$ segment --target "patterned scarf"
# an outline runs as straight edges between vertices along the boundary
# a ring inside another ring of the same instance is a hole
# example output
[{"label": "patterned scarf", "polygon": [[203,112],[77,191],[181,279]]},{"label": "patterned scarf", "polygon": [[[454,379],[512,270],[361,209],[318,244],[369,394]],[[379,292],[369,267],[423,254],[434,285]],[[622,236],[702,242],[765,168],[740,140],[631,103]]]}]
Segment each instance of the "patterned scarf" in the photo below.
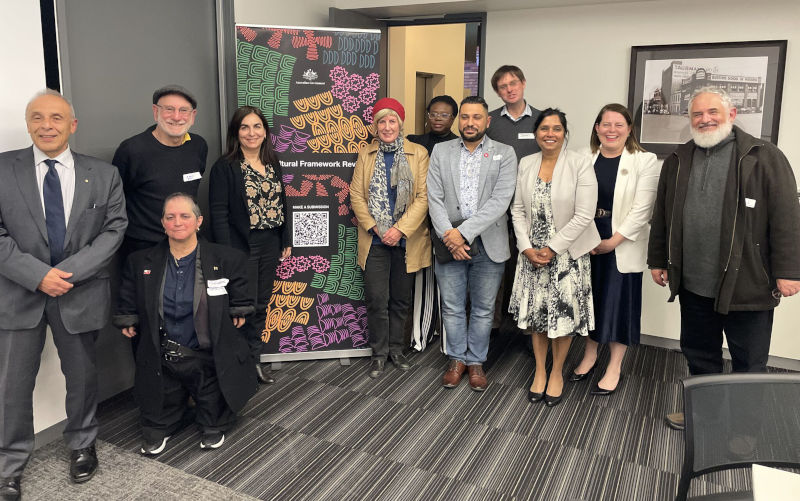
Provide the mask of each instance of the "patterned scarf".
[{"label": "patterned scarf", "polygon": [[[405,155],[403,146],[404,142],[402,135],[398,135],[397,139],[391,143],[384,143],[379,141],[379,148],[376,158],[373,174],[369,185],[368,208],[369,213],[376,221],[379,234],[383,235],[405,212],[412,199],[413,176]],[[391,213],[388,194],[384,152],[395,152],[390,174],[391,178],[391,187],[396,188],[396,196],[394,213]]]}]

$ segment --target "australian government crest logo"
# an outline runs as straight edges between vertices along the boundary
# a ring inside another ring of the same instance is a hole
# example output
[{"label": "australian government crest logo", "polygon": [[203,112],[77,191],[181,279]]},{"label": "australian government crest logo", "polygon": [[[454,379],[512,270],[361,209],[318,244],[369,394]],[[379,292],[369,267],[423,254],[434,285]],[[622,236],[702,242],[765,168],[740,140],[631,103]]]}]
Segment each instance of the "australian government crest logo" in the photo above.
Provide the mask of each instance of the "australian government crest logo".
[{"label": "australian government crest logo", "polygon": [[314,85],[321,86],[327,84],[323,81],[317,81],[318,77],[318,73],[310,68],[304,71],[302,75],[302,80],[295,81],[295,85]]}]

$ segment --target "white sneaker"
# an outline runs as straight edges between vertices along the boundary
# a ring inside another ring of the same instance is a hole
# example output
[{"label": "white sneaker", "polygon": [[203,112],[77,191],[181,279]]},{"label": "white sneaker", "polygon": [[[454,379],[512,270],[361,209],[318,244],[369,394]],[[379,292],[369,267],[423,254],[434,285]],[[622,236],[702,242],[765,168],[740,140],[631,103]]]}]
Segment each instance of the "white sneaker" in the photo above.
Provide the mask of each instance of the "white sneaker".
[{"label": "white sneaker", "polygon": [[159,442],[149,443],[144,441],[139,452],[144,455],[156,455],[161,453],[165,448],[167,441],[171,436],[166,436]]},{"label": "white sneaker", "polygon": [[202,449],[214,449],[218,448],[223,445],[225,438],[224,434],[221,432],[212,432],[204,434],[202,440],[201,438],[200,447]]}]

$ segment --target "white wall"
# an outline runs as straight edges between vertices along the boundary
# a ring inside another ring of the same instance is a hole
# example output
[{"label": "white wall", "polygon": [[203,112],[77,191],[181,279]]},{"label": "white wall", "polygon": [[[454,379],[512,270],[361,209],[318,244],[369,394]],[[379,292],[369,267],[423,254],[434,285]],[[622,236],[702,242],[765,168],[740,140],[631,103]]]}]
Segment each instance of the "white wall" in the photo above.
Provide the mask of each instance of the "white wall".
[{"label": "white wall", "polygon": [[[486,64],[486,96],[491,108],[503,104],[491,90],[490,80],[493,70],[503,64],[516,64],[522,68],[527,78],[526,97],[536,107],[558,106],[567,113],[572,136],[569,147],[576,149],[587,147],[592,124],[597,111],[607,102],[627,103],[631,46],[665,44],[789,39],[778,146],[784,151],[800,180],[800,58],[800,3],[796,0],[765,0],[755,3],[743,0],[697,2],[681,0],[670,1],[489,12],[487,21]],[[648,335],[678,339],[680,317],[677,303],[666,304],[667,293],[645,276],[642,331]],[[796,335],[796,319],[800,317],[800,298],[785,299],[776,311],[771,350],[772,355],[800,360],[800,341]]]},{"label": "white wall", "polygon": [[323,27],[328,26],[328,8],[334,6],[332,1],[314,0],[288,1],[241,0],[234,0],[234,17],[236,23],[261,25],[280,26]]},{"label": "white wall", "polygon": [[[0,24],[0,67],[8,69],[0,81],[0,115],[3,119],[0,123],[0,152],[30,146],[31,142],[25,126],[24,111],[28,100],[37,92],[45,88],[45,78],[39,2],[35,0],[0,0],[0,9],[3,13],[3,20]],[[60,371],[60,362],[48,328],[47,340],[44,350],[34,393],[34,430],[38,432],[65,419],[64,401],[66,393],[64,377]],[[9,68],[13,68],[13,78],[9,77]]]}]

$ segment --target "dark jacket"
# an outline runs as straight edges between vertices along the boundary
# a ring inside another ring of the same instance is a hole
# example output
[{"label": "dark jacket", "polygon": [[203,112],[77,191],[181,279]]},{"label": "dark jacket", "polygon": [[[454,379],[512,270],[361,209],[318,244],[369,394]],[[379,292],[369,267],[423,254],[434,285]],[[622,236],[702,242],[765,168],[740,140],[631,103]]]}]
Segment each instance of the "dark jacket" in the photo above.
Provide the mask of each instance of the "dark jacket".
[{"label": "dark jacket", "polygon": [[416,143],[426,148],[429,156],[430,156],[435,145],[447,141],[458,138],[452,131],[448,130],[447,134],[441,135],[436,134],[431,131],[427,133],[418,135],[408,135],[406,139],[409,141]]},{"label": "dark jacket", "polygon": [[[249,254],[250,216],[244,184],[244,179],[241,167],[241,155],[232,161],[223,155],[212,167],[209,183],[209,209],[212,240],[217,243],[238,249]],[[272,165],[276,176],[281,185],[281,201],[283,206],[284,222],[282,229],[282,248],[291,247],[289,227],[288,210],[280,165]]]},{"label": "dark jacket", "polygon": [[[196,275],[195,288],[201,287],[206,308],[195,308],[195,324],[206,325],[211,344],[211,349],[222,394],[231,409],[237,413],[257,390],[256,376],[244,329],[237,329],[230,318],[237,316],[244,316],[253,312],[253,303],[247,294],[246,257],[238,251],[200,240],[198,246],[199,271]],[[162,300],[161,287],[169,254],[169,242],[165,239],[153,248],[138,251],[130,255],[124,267],[117,311],[113,318],[114,326],[121,329],[135,324],[140,339],[137,349],[134,393],[140,406],[153,412],[159,412],[163,402],[161,375],[160,305]],[[208,281],[225,278],[229,280],[225,287],[227,294],[211,296],[207,294]]]},{"label": "dark jacket", "polygon": [[[736,149],[726,186],[723,203],[721,226],[719,288],[715,301],[715,311],[724,314],[733,311],[755,311],[771,309],[778,305],[780,299],[773,297],[777,278],[800,279],[800,211],[793,172],[785,156],[772,144],[756,138],[734,126]],[[652,269],[668,269],[670,301],[679,293],[683,260],[692,256],[683,256],[683,212],[695,144],[691,141],[680,146],[665,159],[661,172],[653,215],[648,252],[648,266]]]}]

